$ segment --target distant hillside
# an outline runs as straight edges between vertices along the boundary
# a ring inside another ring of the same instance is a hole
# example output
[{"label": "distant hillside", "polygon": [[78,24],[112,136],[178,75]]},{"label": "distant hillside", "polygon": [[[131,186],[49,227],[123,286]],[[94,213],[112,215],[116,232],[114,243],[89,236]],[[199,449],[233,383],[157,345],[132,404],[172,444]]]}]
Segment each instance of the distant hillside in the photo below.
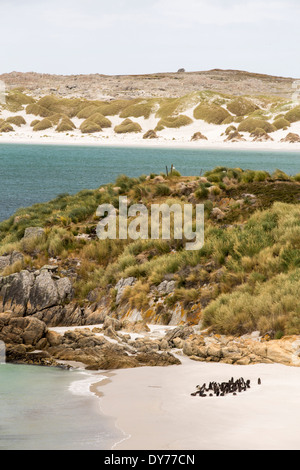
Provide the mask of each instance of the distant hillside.
[{"label": "distant hillside", "polygon": [[290,98],[294,90],[292,89],[293,78],[278,77],[242,71],[213,69],[209,71],[166,73],[157,73],[142,75],[119,75],[113,76],[97,74],[64,76],[60,75],[43,74],[31,72],[27,73],[13,72],[0,75],[0,80],[4,81],[8,89],[22,87],[30,91],[32,95],[36,97],[49,94],[56,94],[63,97],[81,97],[87,99],[109,99],[124,98],[129,99],[147,97],[178,97],[196,91],[208,90],[223,93],[228,93],[238,95],[274,95],[286,98]]}]

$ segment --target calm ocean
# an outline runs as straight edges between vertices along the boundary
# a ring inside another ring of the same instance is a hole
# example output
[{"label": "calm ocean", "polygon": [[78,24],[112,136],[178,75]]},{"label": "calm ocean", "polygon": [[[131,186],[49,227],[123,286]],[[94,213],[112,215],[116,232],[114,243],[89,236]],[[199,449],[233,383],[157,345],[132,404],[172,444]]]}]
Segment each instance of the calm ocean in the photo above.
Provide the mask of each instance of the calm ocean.
[{"label": "calm ocean", "polygon": [[101,380],[101,376],[83,371],[24,365],[0,364],[0,450],[107,450],[124,437],[115,427],[112,419],[102,416],[100,408],[100,398],[98,398],[89,391],[90,384]]},{"label": "calm ocean", "polygon": [[73,194],[83,189],[94,189],[103,184],[114,182],[118,175],[123,174],[136,177],[144,174],[165,172],[166,164],[170,169],[171,163],[185,176],[196,175],[220,165],[231,167],[240,167],[244,169],[261,169],[271,172],[278,168],[289,174],[295,174],[300,172],[300,152],[223,150],[151,148],[111,147],[83,146],[0,144],[0,221],[10,217],[19,207],[26,207],[38,202],[46,202],[62,193],[68,193]]}]

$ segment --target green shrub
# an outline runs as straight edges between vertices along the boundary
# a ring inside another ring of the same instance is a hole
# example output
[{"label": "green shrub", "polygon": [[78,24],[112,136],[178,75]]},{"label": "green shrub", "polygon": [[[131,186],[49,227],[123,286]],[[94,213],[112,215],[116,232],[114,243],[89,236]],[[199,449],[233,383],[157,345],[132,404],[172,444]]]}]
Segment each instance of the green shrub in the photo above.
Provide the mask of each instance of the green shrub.
[{"label": "green shrub", "polygon": [[37,119],[36,119],[34,120],[30,123],[30,126],[33,127],[41,121]]},{"label": "green shrub", "polygon": [[273,124],[277,130],[281,129],[285,129],[289,127],[290,127],[290,123],[287,119],[283,118],[277,118],[273,123]]},{"label": "green shrub", "polygon": [[193,120],[187,116],[183,115],[178,115],[180,116],[164,118],[160,120],[157,124],[157,130],[161,130],[166,127],[169,128],[178,128],[189,125],[193,123]]},{"label": "green shrub", "polygon": [[277,169],[273,172],[272,177],[272,179],[282,181],[290,181],[291,179],[287,174],[282,171],[278,169]]},{"label": "green shrub", "polygon": [[219,125],[223,123],[224,120],[230,116],[229,112],[225,109],[220,106],[215,105],[203,104],[199,104],[194,110],[194,118],[203,120],[208,123],[215,124]]},{"label": "green shrub", "polygon": [[158,196],[166,196],[170,195],[171,191],[170,189],[167,185],[163,184],[159,184],[155,186],[155,194]]},{"label": "green shrub", "polygon": [[226,124],[230,124],[234,122],[234,117],[230,115],[231,116],[229,116],[221,123],[225,125]]},{"label": "green shrub", "polygon": [[241,132],[248,132],[250,133],[254,132],[257,128],[262,129],[266,132],[269,133],[276,131],[276,128],[270,123],[269,122],[262,119],[256,118],[246,118],[238,127],[238,131]]},{"label": "green shrub", "polygon": [[21,116],[11,116],[13,117],[8,117],[6,120],[7,123],[13,124],[19,127],[22,125],[26,124],[26,123],[25,119]]},{"label": "green shrub", "polygon": [[67,118],[63,118],[56,128],[56,132],[67,132],[72,131],[75,127],[74,123],[69,119]]},{"label": "green shrub", "polygon": [[236,115],[237,116],[244,116],[248,115],[258,109],[257,105],[256,105],[249,100],[243,97],[239,97],[227,104],[227,108],[231,113]]},{"label": "green shrub", "polygon": [[14,130],[10,123],[5,122],[1,125],[0,126],[0,133],[2,133],[13,132]]},{"label": "green shrub", "polygon": [[291,123],[300,121],[300,106],[297,106],[291,110],[285,114],[285,119]]},{"label": "green shrub", "polygon": [[47,118],[45,118],[33,126],[33,131],[40,131],[45,130],[51,128],[52,128],[52,124],[50,120]]},{"label": "green shrub", "polygon": [[112,124],[110,120],[106,117],[101,114],[102,113],[96,112],[89,117],[88,120],[97,124],[102,128],[108,128],[112,126]]},{"label": "green shrub", "polygon": [[92,104],[87,106],[80,111],[78,112],[77,117],[80,119],[87,119],[91,117],[94,114],[99,112],[99,110],[98,106]]},{"label": "green shrub", "polygon": [[5,108],[12,112],[17,112],[23,110],[23,106],[26,105],[34,103],[35,101],[32,97],[28,96],[25,94],[19,89],[13,89],[15,90],[10,90],[6,95],[6,97]]},{"label": "green shrub", "polygon": [[138,100],[114,100],[114,101],[103,103],[98,107],[98,112],[105,116],[114,116],[119,115],[122,110],[129,106],[134,104],[138,102]]},{"label": "green shrub", "polygon": [[216,333],[225,334],[240,335],[257,330],[264,334],[271,331],[275,335],[279,330],[285,334],[299,334],[300,330],[300,315],[299,304],[295,295],[300,283],[300,270],[298,269],[288,274],[280,274],[265,283],[255,283],[251,290],[248,285],[241,286],[231,293],[222,295],[205,308],[203,315],[203,326],[207,327],[211,325]]},{"label": "green shrub", "polygon": [[29,104],[26,108],[26,114],[31,114],[37,116],[45,117],[49,117],[52,113],[48,109],[41,106],[35,103],[31,104]]},{"label": "green shrub", "polygon": [[87,119],[80,125],[80,129],[83,134],[89,133],[88,134],[99,132],[103,131],[102,130],[102,128],[97,124]]},{"label": "green shrub", "polygon": [[134,117],[136,118],[143,117],[147,120],[154,111],[156,106],[156,100],[146,100],[139,103],[133,104],[126,107],[120,112],[120,117],[123,118]]},{"label": "green shrub", "polygon": [[137,123],[132,121],[131,119],[127,118],[120,124],[116,126],[115,125],[114,131],[117,133],[137,133],[142,131],[142,130],[141,126]]},{"label": "green shrub", "polygon": [[202,199],[206,199],[209,193],[208,189],[202,182],[199,186],[199,187],[195,192],[195,197],[200,200]]}]

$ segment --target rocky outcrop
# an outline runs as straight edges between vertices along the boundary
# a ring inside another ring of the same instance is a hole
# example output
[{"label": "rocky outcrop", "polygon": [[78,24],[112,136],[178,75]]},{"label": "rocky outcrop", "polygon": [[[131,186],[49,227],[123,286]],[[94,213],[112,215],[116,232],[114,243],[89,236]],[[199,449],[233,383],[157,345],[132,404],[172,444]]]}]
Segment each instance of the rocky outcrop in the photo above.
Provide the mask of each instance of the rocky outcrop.
[{"label": "rocky outcrop", "polygon": [[69,278],[60,278],[52,273],[51,269],[47,268],[32,272],[26,269],[8,276],[0,277],[0,311],[3,312],[9,310],[19,315],[32,315],[58,305],[62,305],[72,299],[73,293],[72,284]]},{"label": "rocky outcrop", "polygon": [[[159,347],[159,341],[155,341],[145,338],[139,338],[135,341],[130,341],[130,335],[118,332],[126,325],[117,320],[107,317],[102,328],[97,327],[92,330],[87,328],[79,328],[67,331],[61,334],[48,328],[44,322],[34,317],[19,317],[10,312],[0,314],[0,340],[6,344],[7,362],[16,362],[57,366],[66,362],[70,364],[75,362],[84,364],[86,368],[95,370],[102,369],[111,369],[130,368],[144,366],[163,366],[180,364],[179,359],[169,352]],[[137,331],[146,331],[146,325],[139,325]]]},{"label": "rocky outcrop", "polygon": [[153,129],[149,130],[143,135],[143,139],[153,139],[158,138],[158,137],[157,133],[153,130],[151,130]]},{"label": "rocky outcrop", "polygon": [[123,294],[126,287],[130,287],[133,286],[136,282],[138,280],[134,277],[130,277],[125,279],[124,278],[120,279],[116,285],[115,288],[117,290],[116,301],[117,306],[120,302]]},{"label": "rocky outcrop", "polygon": [[289,133],[285,138],[281,139],[281,142],[294,143],[299,143],[300,141],[300,136],[298,134],[294,133]]},{"label": "rocky outcrop", "polygon": [[175,344],[181,347],[184,354],[197,361],[216,362],[239,365],[246,365],[260,363],[279,363],[290,366],[300,366],[300,340],[299,336],[287,336],[279,340],[270,340],[267,338],[258,336],[254,334],[241,337],[229,337],[217,335],[194,334],[185,340]]},{"label": "rocky outcrop", "polygon": [[247,140],[237,131],[233,131],[229,133],[227,137],[224,141],[225,142],[241,142]]},{"label": "rocky outcrop", "polygon": [[191,141],[206,140],[208,140],[206,136],[205,136],[200,132],[196,132],[196,134],[195,132],[191,138]]},{"label": "rocky outcrop", "polygon": [[18,261],[23,262],[24,258],[23,254],[19,252],[15,251],[14,251],[11,253],[6,255],[0,256],[0,273],[7,267],[12,265]]}]

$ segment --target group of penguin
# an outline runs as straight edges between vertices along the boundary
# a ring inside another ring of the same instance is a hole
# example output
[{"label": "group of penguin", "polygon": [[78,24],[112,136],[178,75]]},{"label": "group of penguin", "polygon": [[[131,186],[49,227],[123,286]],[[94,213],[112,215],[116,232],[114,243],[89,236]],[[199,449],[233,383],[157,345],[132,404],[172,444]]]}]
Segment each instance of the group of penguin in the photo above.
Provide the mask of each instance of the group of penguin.
[{"label": "group of penguin", "polygon": [[[215,382],[210,382],[207,387],[205,382],[202,386],[198,385],[196,387],[197,391],[191,394],[191,396],[209,397],[216,396],[224,396],[228,394],[237,395],[237,394],[248,390],[251,386],[251,381],[240,378],[237,380],[235,382],[233,377],[227,382],[223,382],[219,383]],[[258,381],[258,385],[261,385],[261,380],[259,377]]]}]

